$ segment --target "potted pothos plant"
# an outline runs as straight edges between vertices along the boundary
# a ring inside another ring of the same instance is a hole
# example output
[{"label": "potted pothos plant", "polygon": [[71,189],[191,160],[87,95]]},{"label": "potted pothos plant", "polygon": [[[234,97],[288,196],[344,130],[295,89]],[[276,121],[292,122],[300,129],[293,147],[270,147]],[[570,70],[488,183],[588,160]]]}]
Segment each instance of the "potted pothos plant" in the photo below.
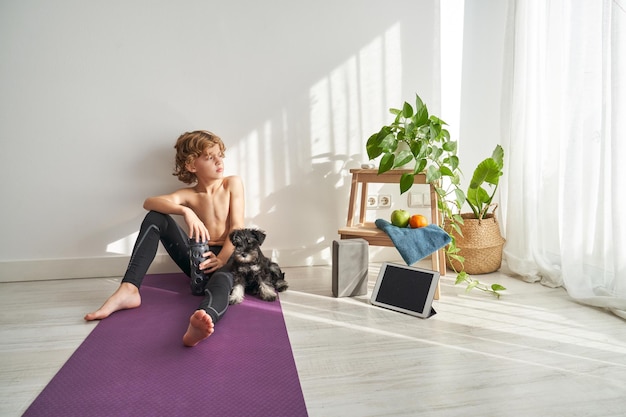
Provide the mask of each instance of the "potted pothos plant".
[{"label": "potted pothos plant", "polygon": [[[499,298],[504,287],[500,284],[486,285],[471,277],[464,267],[465,259],[462,244],[465,237],[463,229],[467,218],[473,218],[482,221],[487,218],[494,217],[492,201],[502,172],[503,162],[503,150],[498,144],[491,157],[481,162],[475,171],[466,194],[461,187],[461,173],[457,151],[457,142],[451,139],[445,122],[436,116],[429,114],[427,107],[417,94],[414,107],[406,101],[401,109],[389,109],[396,119],[388,125],[382,126],[380,130],[369,137],[366,144],[366,148],[370,161],[380,157],[378,165],[378,174],[401,167],[406,168],[407,164],[413,164],[412,169],[400,178],[400,192],[405,193],[413,186],[415,175],[425,173],[426,182],[432,184],[436,190],[438,207],[443,219],[442,225],[451,238],[451,242],[446,248],[447,263],[457,273],[456,284],[466,283],[468,292],[475,288],[492,294]],[[465,202],[470,206],[472,213],[460,214]],[[490,186],[491,190],[486,189],[485,185]]]}]

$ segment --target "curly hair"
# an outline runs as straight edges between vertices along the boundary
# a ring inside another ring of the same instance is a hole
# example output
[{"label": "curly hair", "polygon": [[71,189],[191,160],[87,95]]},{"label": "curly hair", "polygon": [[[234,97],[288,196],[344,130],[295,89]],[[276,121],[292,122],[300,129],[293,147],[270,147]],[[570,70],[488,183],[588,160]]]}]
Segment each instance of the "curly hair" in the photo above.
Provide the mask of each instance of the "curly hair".
[{"label": "curly hair", "polygon": [[178,177],[179,180],[187,184],[195,183],[197,179],[195,174],[188,171],[187,166],[192,163],[209,147],[214,145],[218,145],[222,154],[224,154],[226,148],[220,137],[208,131],[202,130],[184,133],[178,138],[174,148],[176,149],[175,164],[175,168],[173,175]]}]

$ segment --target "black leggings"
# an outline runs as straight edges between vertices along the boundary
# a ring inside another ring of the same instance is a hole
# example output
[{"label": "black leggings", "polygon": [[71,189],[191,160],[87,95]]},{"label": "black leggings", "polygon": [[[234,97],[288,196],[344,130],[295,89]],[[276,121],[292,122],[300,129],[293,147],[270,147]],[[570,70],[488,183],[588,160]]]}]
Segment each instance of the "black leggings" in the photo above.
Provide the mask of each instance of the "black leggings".
[{"label": "black leggings", "polygon": [[[157,252],[159,240],[161,242],[172,259],[188,277],[191,273],[189,246],[189,239],[180,227],[171,216],[154,211],[150,211],[143,220],[132,254],[127,270],[122,281],[132,284],[139,288],[147,271]],[[200,304],[199,309],[205,310],[211,317],[214,323],[220,320],[227,310],[229,303],[229,295],[233,285],[233,276],[231,272],[231,262],[229,261],[224,267],[210,274],[204,290],[205,297]],[[221,250],[222,246],[212,246],[209,250],[217,255]]]}]

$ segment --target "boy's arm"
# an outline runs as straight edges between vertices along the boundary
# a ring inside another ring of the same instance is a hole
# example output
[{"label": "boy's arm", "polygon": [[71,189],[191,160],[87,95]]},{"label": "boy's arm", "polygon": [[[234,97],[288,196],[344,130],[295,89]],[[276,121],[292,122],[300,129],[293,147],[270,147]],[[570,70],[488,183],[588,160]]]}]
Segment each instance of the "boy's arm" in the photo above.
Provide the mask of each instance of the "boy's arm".
[{"label": "boy's arm", "polygon": [[170,194],[158,196],[150,197],[146,199],[143,205],[144,209],[158,212],[166,214],[181,215],[188,227],[189,233],[189,238],[195,237],[197,241],[205,241],[209,239],[209,234],[207,228],[192,209],[186,206],[186,194],[190,191],[182,189]]}]

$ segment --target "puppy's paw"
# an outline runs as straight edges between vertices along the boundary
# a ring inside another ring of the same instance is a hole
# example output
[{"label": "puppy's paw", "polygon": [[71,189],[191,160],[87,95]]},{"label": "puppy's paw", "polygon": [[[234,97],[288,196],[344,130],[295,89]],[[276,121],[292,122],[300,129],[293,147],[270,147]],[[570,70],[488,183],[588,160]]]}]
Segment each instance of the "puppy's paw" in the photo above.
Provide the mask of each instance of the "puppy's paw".
[{"label": "puppy's paw", "polygon": [[244,299],[244,287],[241,285],[235,285],[233,288],[229,297],[229,304],[234,305],[232,304],[237,304],[241,303]]},{"label": "puppy's paw", "polygon": [[260,284],[259,289],[259,295],[262,300],[267,301],[273,301],[277,299],[277,295],[276,292],[273,287],[264,282]]},{"label": "puppy's paw", "polygon": [[284,279],[281,279],[274,283],[275,291],[282,292],[288,289],[288,284]]}]

